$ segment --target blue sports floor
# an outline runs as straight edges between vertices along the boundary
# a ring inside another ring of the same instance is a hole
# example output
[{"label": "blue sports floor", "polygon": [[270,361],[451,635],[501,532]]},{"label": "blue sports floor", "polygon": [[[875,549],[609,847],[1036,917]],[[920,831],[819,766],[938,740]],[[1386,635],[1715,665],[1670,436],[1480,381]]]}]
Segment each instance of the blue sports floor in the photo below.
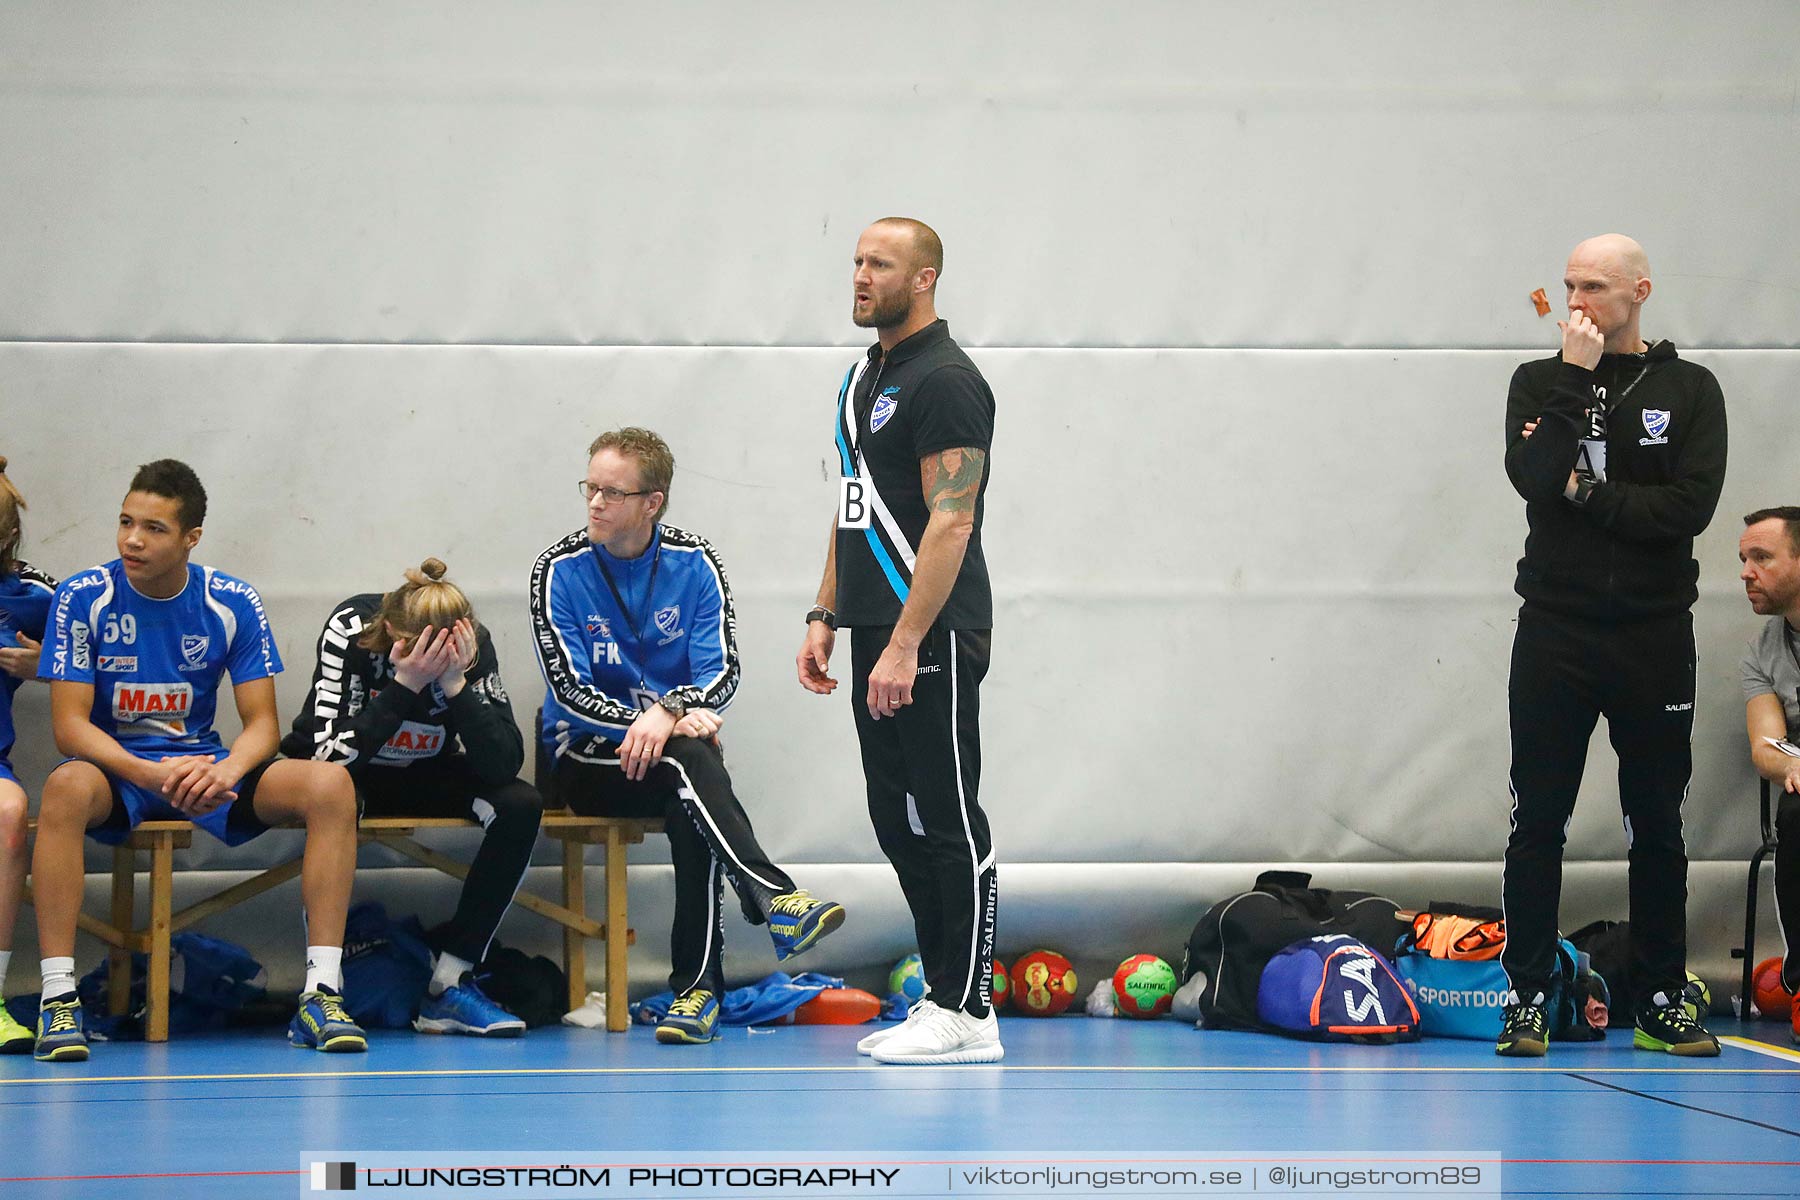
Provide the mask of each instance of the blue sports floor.
[{"label": "blue sports floor", "polygon": [[1345,1152],[1493,1150],[1502,1156],[1506,1196],[1800,1196],[1800,1054],[1788,1049],[1785,1025],[1713,1025],[1728,1040],[1722,1058],[1686,1061],[1634,1050],[1618,1030],[1603,1044],[1553,1046],[1547,1060],[1500,1060],[1486,1044],[1435,1040],[1399,1047],[1321,1046],[1252,1034],[1197,1031],[1173,1019],[1148,1023],[1071,1017],[1004,1020],[1005,1063],[990,1067],[882,1068],[852,1051],[864,1027],[783,1027],[764,1033],[731,1028],[712,1046],[660,1046],[645,1027],[621,1035],[557,1027],[494,1043],[400,1033],[375,1034],[367,1056],[330,1056],[288,1048],[277,1032],[213,1034],[159,1045],[98,1044],[89,1063],[51,1067],[26,1058],[0,1058],[0,1198],[298,1196],[300,1153],[310,1150],[436,1149],[541,1151],[556,1164],[581,1151],[1104,1151]]}]

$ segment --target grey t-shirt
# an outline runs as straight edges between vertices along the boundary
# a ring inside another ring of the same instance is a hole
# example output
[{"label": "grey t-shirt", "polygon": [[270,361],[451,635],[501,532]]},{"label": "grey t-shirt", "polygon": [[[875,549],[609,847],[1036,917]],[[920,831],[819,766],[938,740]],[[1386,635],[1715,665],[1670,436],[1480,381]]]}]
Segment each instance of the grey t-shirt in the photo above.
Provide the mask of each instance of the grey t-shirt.
[{"label": "grey t-shirt", "polygon": [[1794,634],[1794,648],[1790,650],[1785,619],[1778,615],[1770,618],[1749,645],[1741,665],[1745,701],[1761,695],[1774,694],[1782,704],[1790,739],[1800,735],[1800,661],[1796,660],[1795,650],[1800,650],[1800,633]]}]

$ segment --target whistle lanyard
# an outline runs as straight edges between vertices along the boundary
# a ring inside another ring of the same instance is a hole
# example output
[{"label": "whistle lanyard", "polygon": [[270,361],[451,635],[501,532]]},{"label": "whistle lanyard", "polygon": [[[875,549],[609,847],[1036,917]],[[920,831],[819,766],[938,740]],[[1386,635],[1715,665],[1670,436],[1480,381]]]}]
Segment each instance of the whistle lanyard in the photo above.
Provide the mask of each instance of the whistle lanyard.
[{"label": "whistle lanyard", "polygon": [[[638,660],[640,688],[645,686],[643,639],[644,633],[641,619],[634,618],[607,564],[605,555],[597,545],[594,549],[595,556],[604,580],[632,635],[634,653]],[[654,535],[655,546],[644,596],[643,615],[651,611],[654,601],[654,588],[660,564],[660,553],[661,543],[659,526]]]},{"label": "whistle lanyard", "polygon": [[1615,400],[1608,401],[1607,409],[1609,413],[1623,403],[1639,383],[1645,378],[1650,368],[1650,364],[1646,362],[1635,377],[1624,389]]}]

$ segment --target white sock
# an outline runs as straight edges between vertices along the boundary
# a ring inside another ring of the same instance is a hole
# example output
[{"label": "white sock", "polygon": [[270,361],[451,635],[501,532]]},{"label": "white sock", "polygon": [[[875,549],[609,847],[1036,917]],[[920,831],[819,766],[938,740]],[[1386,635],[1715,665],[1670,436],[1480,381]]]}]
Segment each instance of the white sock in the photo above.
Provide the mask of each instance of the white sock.
[{"label": "white sock", "polygon": [[343,951],[339,946],[307,946],[307,966],[303,993],[317,991],[321,986],[330,988],[334,992],[342,993],[342,975],[341,966]]},{"label": "white sock", "polygon": [[0,950],[0,994],[3,994],[5,978],[12,954],[11,950]]},{"label": "white sock", "polygon": [[471,971],[474,964],[443,952],[438,957],[429,988],[430,995],[437,996],[452,987],[458,986],[464,973]]},{"label": "white sock", "polygon": [[73,956],[47,958],[41,959],[42,994],[45,999],[52,999],[76,992],[77,988]]}]

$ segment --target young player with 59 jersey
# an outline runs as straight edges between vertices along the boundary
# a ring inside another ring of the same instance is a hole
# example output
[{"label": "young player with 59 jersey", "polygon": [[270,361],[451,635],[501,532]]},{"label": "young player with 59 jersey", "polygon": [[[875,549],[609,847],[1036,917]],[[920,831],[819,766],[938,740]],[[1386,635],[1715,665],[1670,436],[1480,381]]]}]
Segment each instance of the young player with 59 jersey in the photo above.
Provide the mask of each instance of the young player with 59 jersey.
[{"label": "young player with 59 jersey", "polygon": [[[305,992],[288,1034],[295,1044],[328,1051],[361,1051],[367,1041],[340,1004],[342,937],[355,862],[356,814],[354,786],[342,766],[274,759],[279,738],[273,677],[282,667],[258,594],[241,580],[189,561],[205,519],[206,493],[190,467],[172,459],[140,467],[120,508],[116,559],[65,579],[52,600],[38,672],[50,681],[53,730],[57,746],[67,757],[45,781],[33,867],[44,988],[35,1054],[43,1061],[79,1061],[89,1057],[82,1015],[75,993],[74,936],[84,885],[83,837],[116,844],[145,819],[187,819],[229,844],[246,842],[273,826],[294,822],[307,828],[301,887],[309,924]],[[213,727],[220,682],[228,671],[243,728],[228,750]]]}]

